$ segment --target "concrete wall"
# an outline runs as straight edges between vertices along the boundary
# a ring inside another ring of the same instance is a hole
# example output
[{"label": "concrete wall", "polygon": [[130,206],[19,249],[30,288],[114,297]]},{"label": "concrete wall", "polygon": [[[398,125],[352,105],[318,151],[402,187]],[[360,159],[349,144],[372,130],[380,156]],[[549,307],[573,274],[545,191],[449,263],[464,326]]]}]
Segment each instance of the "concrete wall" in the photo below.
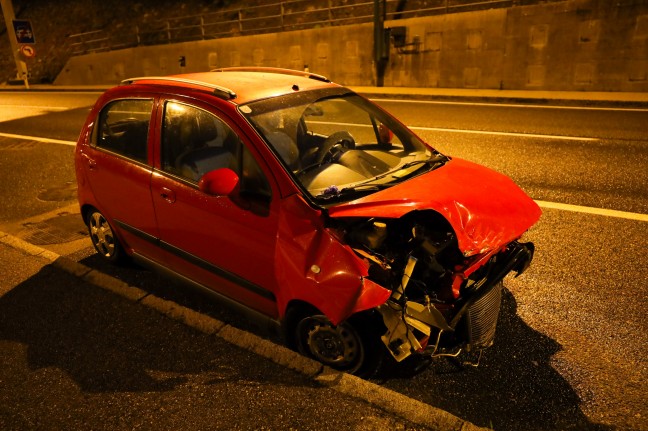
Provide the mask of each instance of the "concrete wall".
[{"label": "concrete wall", "polygon": [[[384,81],[384,86],[601,91],[648,91],[648,0],[572,0],[561,2],[386,22],[386,27],[406,27],[406,43],[419,42],[399,49],[392,46],[389,64]],[[266,66],[302,69],[307,65],[310,71],[322,74],[344,85],[376,85],[373,61],[373,24],[350,26],[336,27],[128,49],[71,58],[57,79],[55,84],[114,84],[125,78],[144,75],[162,75],[210,70],[218,67],[241,66]],[[182,55],[186,57],[186,68],[181,68],[177,59]]]},{"label": "concrete wall", "polygon": [[[331,27],[315,30],[308,30],[165,45],[135,48],[80,56],[71,58],[57,78],[55,84],[112,84],[129,77],[145,75],[161,75],[203,71],[220,67],[243,66],[257,66],[280,67],[302,70],[307,65],[311,71],[322,74],[349,85],[359,85],[374,81],[372,63],[373,28],[371,23],[349,27]],[[178,60],[181,55],[186,57],[186,67],[181,69]]]}]

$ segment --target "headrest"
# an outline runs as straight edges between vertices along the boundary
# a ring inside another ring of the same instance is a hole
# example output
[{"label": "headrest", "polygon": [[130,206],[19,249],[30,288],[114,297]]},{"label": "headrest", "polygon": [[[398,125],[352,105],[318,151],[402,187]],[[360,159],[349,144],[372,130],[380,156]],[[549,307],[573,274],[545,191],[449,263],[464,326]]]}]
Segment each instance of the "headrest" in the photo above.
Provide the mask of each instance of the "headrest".
[{"label": "headrest", "polygon": [[196,119],[195,139],[204,142],[208,142],[213,140],[218,137],[218,131],[215,123],[215,119],[209,115],[205,113],[200,113]]}]

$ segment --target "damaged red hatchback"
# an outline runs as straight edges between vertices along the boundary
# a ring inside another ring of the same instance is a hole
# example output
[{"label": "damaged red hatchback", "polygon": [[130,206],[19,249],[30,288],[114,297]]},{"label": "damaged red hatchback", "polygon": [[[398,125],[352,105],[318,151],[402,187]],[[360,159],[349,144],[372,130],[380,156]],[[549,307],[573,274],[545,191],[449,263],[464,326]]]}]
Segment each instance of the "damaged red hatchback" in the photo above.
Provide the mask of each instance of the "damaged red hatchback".
[{"label": "damaged red hatchback", "polygon": [[508,178],[479,165],[438,153],[393,117],[363,97],[318,75],[280,69],[234,68],[196,74],[128,79],[99,98],[81,132],[75,156],[80,206],[94,246],[101,255],[112,262],[126,256],[210,292],[222,300],[280,328],[289,347],[338,369],[366,376],[374,372],[387,354],[399,362],[411,355],[453,355],[463,351],[477,352],[493,344],[504,277],[510,272],[523,273],[533,257],[533,245],[517,241],[540,217],[540,208]]}]

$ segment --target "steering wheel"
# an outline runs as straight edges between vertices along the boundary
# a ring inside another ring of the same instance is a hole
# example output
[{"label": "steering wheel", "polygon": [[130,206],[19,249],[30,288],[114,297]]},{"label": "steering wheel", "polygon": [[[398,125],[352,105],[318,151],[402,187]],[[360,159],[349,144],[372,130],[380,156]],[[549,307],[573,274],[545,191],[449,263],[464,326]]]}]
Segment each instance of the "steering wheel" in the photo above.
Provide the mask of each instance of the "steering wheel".
[{"label": "steering wheel", "polygon": [[338,131],[328,136],[323,142],[316,154],[315,161],[316,164],[320,164],[330,160],[332,162],[338,159],[340,155],[344,152],[355,148],[355,140],[349,132],[345,131]]}]

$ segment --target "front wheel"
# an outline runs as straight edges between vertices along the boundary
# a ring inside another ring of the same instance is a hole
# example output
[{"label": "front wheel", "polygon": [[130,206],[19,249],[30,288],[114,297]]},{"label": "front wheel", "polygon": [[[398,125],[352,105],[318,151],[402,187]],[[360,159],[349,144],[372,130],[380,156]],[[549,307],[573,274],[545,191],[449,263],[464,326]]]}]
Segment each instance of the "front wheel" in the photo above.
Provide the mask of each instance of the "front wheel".
[{"label": "front wheel", "polygon": [[297,349],[300,353],[335,369],[357,375],[361,377],[371,377],[377,372],[384,358],[384,347],[376,331],[369,327],[368,322],[358,318],[345,321],[335,326],[323,315],[311,315],[300,320],[295,329],[295,337],[297,344]]},{"label": "front wheel", "polygon": [[98,210],[94,209],[87,214],[86,223],[91,240],[94,247],[98,254],[104,259],[113,263],[119,262],[123,259],[124,253],[123,249],[112,228],[104,216]]}]

